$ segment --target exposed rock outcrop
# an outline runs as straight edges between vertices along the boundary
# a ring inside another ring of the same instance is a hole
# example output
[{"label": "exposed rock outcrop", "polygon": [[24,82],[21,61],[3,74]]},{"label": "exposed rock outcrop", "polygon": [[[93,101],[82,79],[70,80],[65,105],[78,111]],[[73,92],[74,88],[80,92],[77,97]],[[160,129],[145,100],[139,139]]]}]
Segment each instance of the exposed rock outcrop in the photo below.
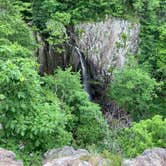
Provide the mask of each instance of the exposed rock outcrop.
[{"label": "exposed rock outcrop", "polygon": [[40,65],[40,72],[41,74],[48,73],[53,73],[54,69],[55,69],[56,63],[57,62],[55,54],[53,49],[51,45],[50,45],[42,39],[42,37],[38,34],[36,34],[36,38],[37,42],[39,45],[37,52],[37,55],[38,61]]},{"label": "exposed rock outcrop", "polygon": [[44,154],[43,166],[110,166],[110,161],[107,160],[102,158],[103,157],[96,157],[92,159],[92,156],[90,156],[89,152],[85,150],[81,149],[76,150],[72,147],[65,146],[64,148],[54,149],[49,151]]},{"label": "exposed rock outcrop", "polygon": [[16,155],[11,151],[6,150],[2,148],[0,148],[0,166],[23,166],[23,162],[21,161],[17,161],[16,159]]},{"label": "exposed rock outcrop", "polygon": [[64,52],[63,55],[56,51],[56,49],[46,41],[45,41],[39,33],[37,33],[36,35],[35,33],[36,40],[38,44],[39,45],[37,50],[36,51],[38,61],[40,65],[40,74],[43,75],[45,73],[49,74],[53,74],[55,70],[56,67],[59,66],[64,67],[64,66],[66,62],[66,55]]},{"label": "exposed rock outcrop", "polygon": [[94,76],[95,80],[103,80],[103,77],[110,74],[111,70],[115,67],[123,67],[127,54],[132,54],[136,53],[138,49],[139,39],[139,32],[140,26],[136,23],[132,23],[126,20],[115,18],[110,18],[106,20],[101,22],[91,23],[85,23],[75,26],[75,34],[77,34],[74,39],[78,48],[81,50],[87,59],[88,63],[90,64],[89,66],[91,74],[92,75]]},{"label": "exposed rock outcrop", "polygon": [[[88,84],[84,85],[84,88],[91,94],[92,100],[97,96],[102,96],[105,94],[104,90],[106,89],[107,85],[111,78],[113,69],[117,67],[121,68],[124,65],[127,55],[136,53],[138,50],[140,25],[126,20],[113,17],[100,22],[83,23],[72,27],[68,27],[67,32],[70,37],[70,41],[66,42],[63,46],[65,52],[61,53],[56,52],[54,47],[50,45],[38,34],[36,34],[36,40],[40,46],[37,52],[38,58],[40,65],[40,71],[41,75],[45,72],[49,74],[52,74],[57,66],[64,68],[71,65],[74,66],[75,71],[81,69],[83,74],[81,62],[82,59],[87,73],[86,76],[87,80],[82,73],[83,80],[83,84],[85,80]],[[95,100],[101,100],[100,98]],[[80,56],[78,55],[82,55],[82,58]]]},{"label": "exposed rock outcrop", "polygon": [[124,160],[122,166],[166,166],[166,149],[160,148],[152,148],[154,149],[149,149],[144,151],[142,154],[142,155],[139,156],[134,159]]}]

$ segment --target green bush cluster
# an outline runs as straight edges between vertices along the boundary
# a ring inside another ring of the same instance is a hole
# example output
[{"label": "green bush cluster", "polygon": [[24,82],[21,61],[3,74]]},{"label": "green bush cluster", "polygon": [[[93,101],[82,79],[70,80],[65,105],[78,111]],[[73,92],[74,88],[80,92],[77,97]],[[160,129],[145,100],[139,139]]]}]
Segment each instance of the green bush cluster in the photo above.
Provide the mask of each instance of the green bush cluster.
[{"label": "green bush cluster", "polygon": [[[57,95],[65,105],[68,109],[72,117],[72,121],[68,124],[68,128],[73,134],[73,138],[74,138],[77,145],[84,146],[95,143],[96,144],[100,144],[102,139],[103,141],[106,136],[106,132],[108,129],[107,125],[103,117],[99,106],[89,101],[88,94],[84,91],[82,86],[80,82],[80,75],[79,73],[75,73],[71,71],[71,68],[70,68],[63,71],[62,69],[58,69],[55,74],[55,76],[50,76],[48,77],[52,77],[49,82],[49,88],[50,88],[55,91]],[[49,79],[47,77],[45,83],[47,83]]]},{"label": "green bush cluster", "polygon": [[143,120],[138,123],[135,123],[129,128],[124,129],[120,134],[119,132],[118,138],[119,142],[125,156],[130,157],[134,157],[138,155],[144,151],[145,149],[155,147],[161,147],[166,148],[166,119],[165,119],[161,116],[157,115],[152,118],[153,119]]},{"label": "green bush cluster", "polygon": [[[153,0],[149,1],[145,0],[134,0],[134,1],[126,3],[126,5],[131,6],[134,10],[133,16],[138,18],[141,25],[139,54],[136,58],[138,62],[138,66],[137,68],[129,66],[122,71],[116,72],[109,92],[110,96],[120,104],[126,111],[131,112],[131,110],[134,110],[134,115],[138,120],[137,116],[142,112],[142,118],[146,118],[150,115],[151,116],[157,113],[165,116],[166,98],[165,88],[166,86],[166,61],[165,32],[165,18],[166,11],[165,2],[162,0]],[[160,85],[160,89],[155,88],[157,84]],[[153,97],[157,95],[159,97]]]},{"label": "green bush cluster", "polygon": [[[105,133],[107,129],[107,125],[102,116],[99,106],[89,101],[88,96],[84,91],[80,82],[80,77],[78,73],[74,73],[69,69],[64,71],[60,69],[56,72],[55,76],[46,76],[41,79],[37,72],[37,67],[36,63],[29,59],[23,58],[17,58],[13,60],[0,61],[0,82],[1,90],[0,88],[1,99],[0,108],[1,116],[0,120],[4,128],[4,137],[7,138],[14,137],[29,150],[43,149],[44,150],[54,147],[70,144],[73,138],[77,145],[82,146],[95,143],[98,144],[105,138]],[[50,78],[47,82],[48,77]]]},{"label": "green bush cluster", "polygon": [[22,142],[23,145],[28,146],[29,150],[32,150],[36,148],[44,149],[45,150],[53,146],[58,145],[64,145],[69,143],[71,138],[70,134],[65,131],[65,124],[68,122],[65,116],[65,112],[62,112],[60,106],[61,103],[53,92],[48,92],[43,90],[41,86],[40,77],[35,69],[37,64],[30,59],[20,59],[9,60],[0,62],[0,94],[3,95],[3,99],[0,104],[1,116],[0,120],[5,129],[4,132],[4,136],[9,137],[15,137]]},{"label": "green bush cluster", "polygon": [[118,104],[132,115],[135,120],[139,120],[140,118],[145,117],[152,114],[153,113],[149,111],[153,106],[153,102],[156,97],[157,99],[157,95],[156,90],[160,88],[160,84],[153,78],[151,78],[150,74],[138,67],[138,65],[134,65],[135,61],[129,61],[128,63],[133,65],[134,66],[129,66],[127,65],[122,69],[115,70],[113,73],[113,78],[109,88],[108,89],[108,96],[109,94],[111,100],[115,100]]}]

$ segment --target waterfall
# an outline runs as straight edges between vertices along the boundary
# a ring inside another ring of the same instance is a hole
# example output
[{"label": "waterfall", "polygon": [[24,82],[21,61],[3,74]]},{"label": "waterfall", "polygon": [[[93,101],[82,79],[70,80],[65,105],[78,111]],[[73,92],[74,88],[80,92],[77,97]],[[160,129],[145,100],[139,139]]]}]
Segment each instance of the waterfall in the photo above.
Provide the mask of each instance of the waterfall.
[{"label": "waterfall", "polygon": [[79,48],[77,47],[75,47],[75,48],[80,60],[81,68],[83,80],[83,84],[84,90],[88,93],[89,97],[90,99],[91,97],[90,96],[89,85],[88,80],[88,76],[86,68],[85,62],[83,58],[83,56]]}]

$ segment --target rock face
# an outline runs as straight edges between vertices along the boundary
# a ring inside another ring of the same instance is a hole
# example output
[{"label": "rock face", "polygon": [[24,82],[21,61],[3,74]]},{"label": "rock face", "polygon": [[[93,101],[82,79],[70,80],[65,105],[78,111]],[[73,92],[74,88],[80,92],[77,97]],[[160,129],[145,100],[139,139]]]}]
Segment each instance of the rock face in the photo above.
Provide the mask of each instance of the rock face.
[{"label": "rock face", "polygon": [[106,160],[101,158],[101,156],[99,159],[99,157],[95,159],[95,165],[92,163],[94,162],[89,161],[90,159],[90,155],[88,151],[81,149],[76,150],[72,147],[65,146],[64,148],[54,149],[49,151],[44,154],[43,166],[109,166],[109,161]]},{"label": "rock face", "polygon": [[23,162],[19,161],[16,160],[16,155],[11,151],[10,151],[0,148],[0,166],[23,166]]},{"label": "rock face", "polygon": [[51,46],[47,43],[43,41],[42,37],[38,34],[35,35],[37,43],[40,45],[37,51],[37,55],[38,61],[40,65],[40,73],[43,74],[46,72],[47,73],[53,73],[54,70],[56,65],[56,57],[54,56],[54,52],[52,46]]},{"label": "rock face", "polygon": [[106,20],[101,22],[93,23],[86,23],[75,26],[75,34],[77,34],[74,40],[75,40],[77,46],[80,50],[85,56],[89,64],[90,70],[90,71],[97,81],[98,80],[103,80],[103,76],[104,77],[109,74],[111,70],[115,67],[123,67],[127,54],[132,54],[136,53],[138,49],[139,40],[139,32],[140,26],[136,23],[132,23],[128,21],[116,18],[110,18]]},{"label": "rock face", "polygon": [[150,149],[146,150],[142,153],[143,154],[139,156],[134,159],[128,160],[124,160],[122,166],[166,166],[166,149],[158,148],[153,148],[155,149]]},{"label": "rock face", "polygon": [[39,46],[37,50],[36,51],[38,61],[40,65],[40,74],[43,75],[45,73],[49,74],[53,74],[56,67],[59,66],[64,67],[65,64],[63,63],[66,63],[66,56],[65,54],[61,55],[60,53],[56,52],[54,47],[47,42],[45,41],[44,40],[41,35],[37,33],[38,34],[34,34],[34,35]]},{"label": "rock face", "polygon": [[[80,64],[80,59],[76,47],[82,52],[87,63],[88,72],[92,76],[94,80],[103,80],[105,77],[110,75],[110,71],[115,67],[121,67],[124,65],[127,54],[132,54],[136,53],[138,49],[139,39],[139,35],[140,25],[137,23],[133,23],[126,20],[113,17],[100,22],[83,23],[75,26],[74,28],[68,29],[71,40],[71,44],[68,45],[67,42],[65,47],[66,49],[65,53],[58,55],[54,48],[50,45],[38,34],[35,35],[37,42],[40,46],[37,51],[38,60],[40,64],[40,70],[41,74],[45,73],[53,73],[54,69],[58,66],[62,66],[64,67],[69,65],[67,64],[71,64],[77,68]],[[72,51],[68,51],[69,47],[73,47]]]}]

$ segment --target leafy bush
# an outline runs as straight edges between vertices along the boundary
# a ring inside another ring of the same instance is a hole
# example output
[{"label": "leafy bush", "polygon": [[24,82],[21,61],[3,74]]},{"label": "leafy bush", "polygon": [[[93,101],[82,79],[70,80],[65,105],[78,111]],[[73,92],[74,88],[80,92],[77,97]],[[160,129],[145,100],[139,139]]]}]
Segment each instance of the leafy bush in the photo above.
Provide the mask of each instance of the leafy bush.
[{"label": "leafy bush", "polygon": [[152,118],[153,119],[143,120],[138,123],[134,123],[132,127],[131,128],[127,128],[122,132],[118,135],[118,139],[121,147],[124,153],[127,157],[134,157],[139,154],[143,152],[145,149],[155,147],[161,147],[166,148],[166,119],[163,119],[161,116],[157,115]]},{"label": "leafy bush", "polygon": [[[35,41],[33,37],[32,33],[28,27],[21,18],[17,11],[12,15],[10,14],[12,13],[8,13],[8,8],[6,9],[0,10],[0,38],[2,39],[3,38],[8,39],[10,42],[15,43],[15,42],[23,47],[27,48],[31,50],[33,50],[35,45]],[[4,2],[1,4],[0,2],[0,9],[1,9],[2,6],[1,6]],[[14,10],[14,6],[12,9]]]},{"label": "leafy bush", "polygon": [[1,39],[0,52],[0,58],[6,60],[4,59],[11,58],[9,59],[17,57],[23,57],[27,58],[28,57],[32,57],[32,51],[24,47],[23,47],[17,43],[12,44],[11,42],[6,40],[7,41],[2,41]]},{"label": "leafy bush", "polygon": [[4,59],[19,57],[28,57],[32,56],[32,50],[33,52],[36,44],[32,34],[32,32],[29,27],[25,24],[16,8],[15,7],[12,0],[0,0],[0,58],[6,60]]},{"label": "leafy bush", "polygon": [[45,150],[54,146],[59,146],[67,144],[70,142],[71,138],[70,134],[65,130],[65,124],[67,123],[67,119],[64,112],[61,109],[61,104],[56,95],[49,91],[43,90],[41,87],[40,77],[35,69],[36,67],[36,63],[28,59],[16,59],[14,60],[8,60],[5,62],[0,61],[0,93],[3,97],[0,106],[0,110],[1,116],[0,121],[3,125],[5,129],[5,137],[16,137],[26,147],[30,149],[35,149],[40,147],[40,149],[45,149]]},{"label": "leafy bush", "polygon": [[43,28],[45,27],[44,23],[45,24],[51,15],[52,14],[58,12],[64,12],[71,15],[71,22],[77,23],[81,21],[98,20],[104,17],[108,14],[113,14],[118,15],[122,13],[123,12],[123,8],[122,1],[116,0],[111,1],[103,0],[91,0],[87,1],[81,0],[70,0],[63,2],[60,0],[36,0],[33,4],[33,18],[35,22],[39,28]]},{"label": "leafy bush", "polygon": [[105,137],[107,129],[107,125],[104,119],[100,110],[100,108],[97,104],[90,102],[88,98],[88,94],[84,91],[80,81],[80,75],[79,73],[75,73],[71,71],[71,68],[69,68],[64,71],[62,69],[58,69],[55,74],[55,77],[51,79],[47,79],[47,84],[49,84],[50,88],[54,90],[59,98],[65,103],[72,115],[72,120],[70,124],[68,124],[68,127],[73,134],[73,138],[75,139],[77,145],[86,145],[95,143],[98,144],[102,142]]},{"label": "leafy bush", "polygon": [[125,110],[131,113],[136,120],[139,116],[144,116],[151,113],[146,110],[149,110],[153,103],[153,100],[156,95],[155,89],[159,86],[155,79],[151,78],[149,74],[143,70],[135,66],[135,67],[126,66],[125,68],[120,70],[116,70],[113,74],[113,79],[111,83],[110,82],[109,92],[108,92],[111,99],[115,100],[121,107],[125,108]]},{"label": "leafy bush", "polygon": [[121,157],[118,153],[111,153],[110,151],[104,150],[101,155],[103,155],[101,156],[111,161],[111,165],[116,166],[121,166],[122,159],[122,155]]},{"label": "leafy bush", "polygon": [[3,148],[13,151],[16,155],[17,159],[18,159],[24,162],[24,165],[27,166],[31,165],[36,166],[43,165],[41,164],[42,160],[42,152],[41,150],[35,151],[27,151],[27,149],[24,149],[23,143],[22,145],[20,142],[18,142],[17,138],[12,137],[10,138],[6,138],[2,136],[4,135],[0,134],[0,144],[1,148]]},{"label": "leafy bush", "polygon": [[59,45],[64,43],[68,38],[66,31],[66,27],[65,26],[69,24],[70,20],[70,15],[66,13],[63,13],[58,12],[54,13],[47,22],[46,24],[46,28],[45,32],[48,32],[49,33],[49,37],[48,39],[49,43],[54,45],[55,46],[59,46]]}]

